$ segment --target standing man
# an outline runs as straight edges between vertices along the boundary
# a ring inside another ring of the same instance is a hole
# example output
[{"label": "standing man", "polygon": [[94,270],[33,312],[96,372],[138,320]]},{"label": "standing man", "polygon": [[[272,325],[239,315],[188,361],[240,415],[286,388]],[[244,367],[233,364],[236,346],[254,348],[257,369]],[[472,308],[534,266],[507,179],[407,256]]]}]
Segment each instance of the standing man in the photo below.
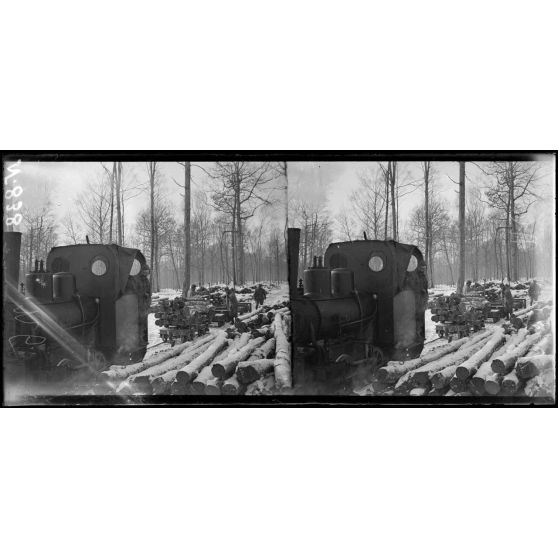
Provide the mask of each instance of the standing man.
[{"label": "standing man", "polygon": [[540,293],[540,288],[536,281],[537,280],[533,280],[530,285],[528,292],[529,298],[530,296],[530,305],[531,305],[538,300]]},{"label": "standing man", "polygon": [[510,287],[507,283],[503,288],[503,297],[504,311],[506,319],[510,319],[511,315],[513,312],[513,298]]},{"label": "standing man", "polygon": [[263,306],[263,304],[267,295],[267,293],[263,287],[262,288],[262,284],[259,284],[254,293],[254,297],[253,297],[256,303],[256,309],[260,308],[259,307],[259,306]]},{"label": "standing man", "polygon": [[227,292],[227,299],[226,297],[227,308],[229,312],[229,315],[231,319],[231,322],[233,325],[238,314],[238,301],[234,289],[228,287]]}]

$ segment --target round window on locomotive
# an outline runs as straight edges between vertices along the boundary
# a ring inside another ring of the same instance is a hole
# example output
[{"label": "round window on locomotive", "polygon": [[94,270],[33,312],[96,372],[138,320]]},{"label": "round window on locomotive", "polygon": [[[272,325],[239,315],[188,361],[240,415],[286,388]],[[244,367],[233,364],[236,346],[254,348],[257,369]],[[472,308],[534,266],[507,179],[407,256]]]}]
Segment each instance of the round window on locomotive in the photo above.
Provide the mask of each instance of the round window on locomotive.
[{"label": "round window on locomotive", "polygon": [[107,263],[105,259],[101,257],[95,257],[91,264],[91,271],[94,275],[98,276],[102,276],[106,274],[108,269]]},{"label": "round window on locomotive", "polygon": [[131,277],[132,276],[136,276],[139,273],[141,269],[141,265],[139,261],[136,259],[134,259],[130,272]]},{"label": "round window on locomotive", "polygon": [[375,255],[370,258],[369,263],[369,267],[372,271],[376,272],[380,272],[383,269],[384,265],[383,259],[379,256]]},{"label": "round window on locomotive", "polygon": [[415,255],[411,255],[407,268],[407,272],[412,272],[416,270],[418,266],[418,261]]}]

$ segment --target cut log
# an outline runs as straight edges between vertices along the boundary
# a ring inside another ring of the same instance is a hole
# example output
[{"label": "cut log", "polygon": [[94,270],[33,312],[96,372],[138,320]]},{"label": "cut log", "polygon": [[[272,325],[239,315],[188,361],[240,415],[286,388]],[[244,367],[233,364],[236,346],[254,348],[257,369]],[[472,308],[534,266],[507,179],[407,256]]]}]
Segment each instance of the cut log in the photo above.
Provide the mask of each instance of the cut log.
[{"label": "cut log", "polygon": [[555,370],[552,368],[545,371],[541,374],[528,380],[524,388],[525,395],[529,397],[542,397],[555,399],[555,387],[556,381]]},{"label": "cut log", "polygon": [[237,367],[236,374],[238,381],[242,384],[249,384],[260,379],[266,374],[272,372],[274,369],[274,359],[260,359],[258,360],[249,360],[239,363]]},{"label": "cut log", "polygon": [[215,379],[211,371],[211,365],[209,365],[204,367],[190,384],[192,389],[194,393],[200,394],[204,393],[208,381]]},{"label": "cut log", "polygon": [[438,361],[445,356],[455,352],[459,349],[473,345],[492,334],[488,331],[483,331],[468,337],[454,341],[414,359],[401,363],[390,361],[384,366],[378,369],[375,375],[378,380],[387,383],[392,383],[396,382],[406,373],[430,363]]},{"label": "cut log", "polygon": [[399,378],[395,386],[395,392],[402,395],[414,387],[421,387],[429,383],[434,374],[448,367],[459,364],[464,361],[477,351],[481,343],[484,343],[484,339],[491,333],[486,331],[483,335],[475,336],[475,341],[470,340],[454,353],[451,353],[439,359],[407,372]]},{"label": "cut log", "polygon": [[436,389],[441,389],[445,388],[450,385],[451,380],[454,376],[458,365],[454,365],[433,373],[429,376],[433,387]]},{"label": "cut log", "polygon": [[518,359],[516,365],[516,373],[519,378],[524,379],[532,378],[550,369],[554,366],[554,355],[538,354],[533,355],[529,354],[526,356]]},{"label": "cut log", "polygon": [[[472,389],[474,393],[485,393],[485,382],[489,374],[492,374],[491,361],[489,361],[482,363],[477,371],[470,380],[470,384],[473,386]],[[520,331],[511,335],[504,345],[495,351],[491,357],[492,360],[511,350],[525,339],[527,335],[527,329],[521,329]]]},{"label": "cut log", "polygon": [[148,368],[143,371],[128,377],[128,382],[135,384],[148,392],[151,392],[151,384],[154,378],[163,374],[171,370],[176,370],[189,363],[206,350],[212,342],[213,338],[209,338],[202,344],[197,343],[184,351],[179,355],[173,358],[167,360],[155,366]]},{"label": "cut log", "polygon": [[273,395],[275,391],[275,380],[274,376],[267,376],[247,386],[246,395]]},{"label": "cut log", "polygon": [[525,338],[526,339],[504,354],[492,359],[491,364],[492,371],[502,375],[514,367],[517,359],[525,355],[533,345],[535,345],[541,338],[543,334],[543,330],[539,330],[539,331]]},{"label": "cut log", "polygon": [[483,347],[468,359],[464,362],[458,365],[455,373],[458,379],[464,381],[476,373],[480,365],[490,357],[505,341],[505,336],[502,329],[498,328]]},{"label": "cut log", "polygon": [[275,349],[275,338],[273,337],[269,339],[263,344],[259,347],[255,349],[248,359],[249,360],[257,360],[269,358]]},{"label": "cut log", "polygon": [[198,343],[204,343],[209,339],[215,337],[215,333],[210,333],[194,342],[190,341],[177,345],[170,349],[163,350],[155,354],[141,362],[122,367],[118,366],[114,366],[99,375],[102,380],[114,382],[123,380],[132,375],[140,372],[148,368],[153,367],[171,358],[178,356],[184,351],[194,346]]},{"label": "cut log", "polygon": [[238,382],[237,374],[235,374],[229,378],[225,381],[221,387],[221,393],[224,395],[241,395],[245,392],[246,386]]},{"label": "cut log", "polygon": [[430,396],[443,396],[446,394],[447,390],[444,388],[432,388],[428,393],[427,395]]},{"label": "cut log", "polygon": [[205,385],[204,390],[205,395],[220,395],[221,393],[222,380],[214,377],[209,379],[208,379]]},{"label": "cut log", "polygon": [[520,387],[521,387],[522,383],[515,372],[512,372],[504,376],[503,376],[501,384],[501,393],[504,395],[511,395],[517,392]]},{"label": "cut log", "polygon": [[213,360],[228,344],[227,336],[225,332],[219,332],[205,350],[190,362],[181,368],[168,371],[161,375],[153,378],[152,383],[153,392],[156,394],[168,393],[171,388],[171,384],[176,381],[183,384],[189,383],[197,374],[201,368]]},{"label": "cut log", "polygon": [[468,383],[466,379],[462,379],[455,375],[451,378],[450,383],[450,389],[457,393],[461,393],[467,391],[468,389]]},{"label": "cut log", "polygon": [[280,390],[292,387],[291,364],[291,348],[283,324],[283,313],[276,313],[273,324],[274,335],[276,344],[276,350],[274,366],[275,380],[276,388]]},{"label": "cut log", "polygon": [[498,373],[491,371],[486,376],[484,384],[484,388],[488,395],[496,395],[500,392],[501,388],[502,375]]},{"label": "cut log", "polygon": [[265,340],[262,338],[251,339],[251,341],[241,348],[233,351],[229,356],[213,363],[212,368],[212,372],[215,377],[221,380],[224,380],[233,375],[238,364],[242,361],[246,360],[255,349],[263,344]]},{"label": "cut log", "polygon": [[418,388],[413,388],[409,393],[410,396],[422,396],[427,395],[430,391],[428,387],[416,387]]}]

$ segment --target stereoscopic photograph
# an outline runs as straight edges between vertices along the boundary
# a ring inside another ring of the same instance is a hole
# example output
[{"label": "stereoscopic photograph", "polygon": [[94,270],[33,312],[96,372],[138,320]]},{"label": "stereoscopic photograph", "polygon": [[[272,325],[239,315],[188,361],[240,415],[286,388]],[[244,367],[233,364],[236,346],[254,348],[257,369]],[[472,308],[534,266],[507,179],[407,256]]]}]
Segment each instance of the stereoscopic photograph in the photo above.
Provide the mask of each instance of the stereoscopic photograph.
[{"label": "stereoscopic photograph", "polygon": [[232,154],[228,159],[171,160],[164,152],[131,157],[50,155],[6,154],[3,160],[4,207],[3,392],[5,405],[251,404],[329,403],[352,404],[458,404],[462,403],[551,404],[555,402],[555,322],[554,299],[555,233],[555,158],[544,154],[466,156],[367,154],[360,159],[343,153],[319,158],[301,153],[293,160]]}]

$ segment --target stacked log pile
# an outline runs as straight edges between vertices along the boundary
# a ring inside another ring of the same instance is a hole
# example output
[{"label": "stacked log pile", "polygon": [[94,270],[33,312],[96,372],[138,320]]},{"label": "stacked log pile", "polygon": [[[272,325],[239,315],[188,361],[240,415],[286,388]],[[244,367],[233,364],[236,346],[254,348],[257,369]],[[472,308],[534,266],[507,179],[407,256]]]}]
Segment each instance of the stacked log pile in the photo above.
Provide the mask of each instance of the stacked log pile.
[{"label": "stacked log pile", "polygon": [[178,345],[171,349],[164,350],[140,363],[127,366],[114,366],[99,375],[102,382],[114,393],[130,395],[209,395],[276,394],[292,388],[290,353],[290,314],[285,302],[240,316],[235,327],[216,329],[192,341]]},{"label": "stacked log pile", "polygon": [[440,295],[433,298],[429,303],[429,307],[432,313],[432,319],[434,322],[458,324],[465,324],[475,329],[479,329],[484,327],[484,321],[488,315],[489,305],[483,297],[462,297],[454,293],[448,296]]},{"label": "stacked log pile", "polygon": [[529,397],[553,397],[555,388],[555,363],[550,325],[550,306],[543,302],[536,307],[532,307],[516,313],[519,322],[508,322],[488,330],[476,332],[469,337],[457,340],[406,362],[390,362],[372,373],[373,382],[356,393],[363,395],[460,396],[496,396],[525,395]]},{"label": "stacked log pile", "polygon": [[162,327],[160,334],[164,341],[170,341],[174,343],[176,338],[183,340],[191,339],[196,335],[200,335],[209,331],[209,327],[213,317],[214,307],[208,302],[200,298],[190,299],[186,299],[182,297],[175,297],[173,300],[163,299],[158,302],[155,308],[155,325]]}]

